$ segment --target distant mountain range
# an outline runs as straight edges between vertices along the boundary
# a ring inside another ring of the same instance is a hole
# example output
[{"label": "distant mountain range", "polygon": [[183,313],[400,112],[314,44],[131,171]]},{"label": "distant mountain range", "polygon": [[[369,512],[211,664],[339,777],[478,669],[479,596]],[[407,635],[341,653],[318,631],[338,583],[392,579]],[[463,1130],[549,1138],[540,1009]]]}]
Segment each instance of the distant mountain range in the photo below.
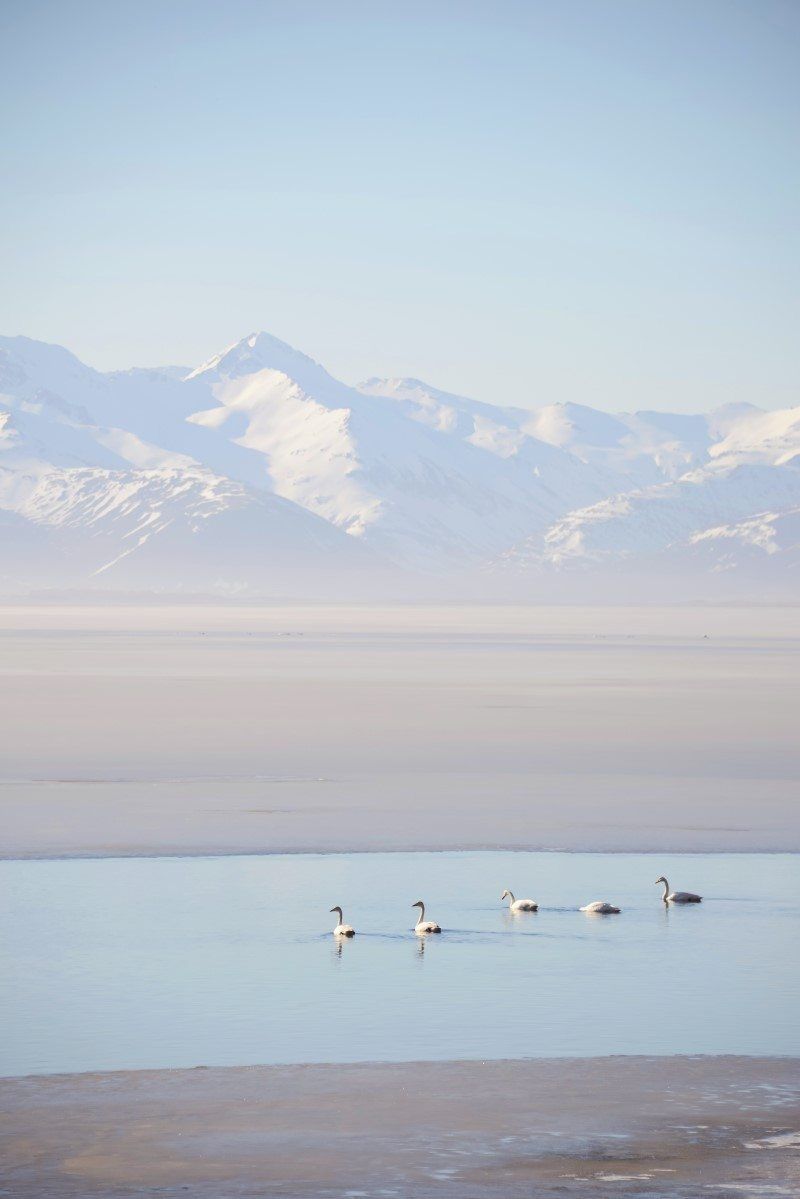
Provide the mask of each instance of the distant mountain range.
[{"label": "distant mountain range", "polygon": [[440,391],[416,379],[370,379],[358,387],[343,385],[308,357],[264,332],[247,337],[196,369],[170,368],[103,373],[92,370],[64,349],[19,337],[0,339],[0,594],[106,591],[241,597],[575,599],[612,598],[796,597],[800,580],[800,408],[766,412],[748,405],[730,405],[700,417],[653,412],[613,415],[573,403],[529,409],[483,403]]}]

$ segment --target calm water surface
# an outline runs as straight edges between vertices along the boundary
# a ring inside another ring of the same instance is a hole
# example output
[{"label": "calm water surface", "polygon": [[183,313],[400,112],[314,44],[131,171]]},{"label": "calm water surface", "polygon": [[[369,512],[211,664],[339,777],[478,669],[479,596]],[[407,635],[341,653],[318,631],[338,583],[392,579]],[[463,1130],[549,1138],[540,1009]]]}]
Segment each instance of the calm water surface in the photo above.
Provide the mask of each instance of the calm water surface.
[{"label": "calm water surface", "polygon": [[[798,951],[800,863],[795,855],[669,856],[482,852],[3,862],[0,919],[0,1072],[7,1075],[100,1070],[269,1063],[421,1060],[612,1054],[799,1054],[800,958]],[[663,871],[675,887],[700,891],[703,905],[666,910],[652,881]],[[423,940],[413,936],[411,903],[421,896],[444,935]],[[497,899],[504,887],[540,902],[539,914],[511,918]],[[339,902],[359,936],[336,946],[328,908]],[[625,909],[619,917],[586,917],[575,908],[592,899],[608,899]]]}]

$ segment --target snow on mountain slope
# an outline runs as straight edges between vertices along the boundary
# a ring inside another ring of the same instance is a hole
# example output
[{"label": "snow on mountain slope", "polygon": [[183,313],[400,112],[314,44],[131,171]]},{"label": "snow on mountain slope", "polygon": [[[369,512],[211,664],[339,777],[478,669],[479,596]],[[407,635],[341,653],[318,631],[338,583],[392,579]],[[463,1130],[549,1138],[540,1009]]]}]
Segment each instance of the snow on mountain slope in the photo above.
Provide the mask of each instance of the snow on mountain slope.
[{"label": "snow on mountain slope", "polygon": [[349,532],[361,534],[378,515],[381,500],[370,493],[359,477],[356,448],[351,431],[350,390],[332,378],[315,362],[274,338],[259,333],[237,344],[191,373],[187,379],[203,382],[217,406],[193,414],[188,419],[262,455],[263,483]]},{"label": "snow on mountain slope", "polygon": [[785,465],[800,454],[800,408],[770,412],[749,411],[728,426],[720,440],[710,447],[710,457],[721,463],[764,463],[779,466]]},{"label": "snow on mountain slope", "polygon": [[761,513],[788,511],[800,504],[800,464],[776,468],[760,465],[736,465],[723,468],[717,464],[689,473],[677,481],[618,495],[586,508],[574,511],[554,524],[542,537],[531,538],[499,558],[498,566],[516,569],[608,568],[616,563],[637,564],[644,569],[659,553],[684,554],[687,547],[698,544],[701,535],[732,522],[739,526]]},{"label": "snow on mountain slope", "polygon": [[[606,490],[660,481],[678,470],[681,474],[699,459],[686,446],[680,430],[666,424],[697,421],[705,432],[704,417],[666,417],[660,428],[657,413],[638,416],[613,416],[579,404],[550,404],[535,410],[496,406],[444,392],[417,379],[368,379],[359,389],[365,393],[393,398],[411,418],[489,449],[503,458],[535,449],[539,459],[548,451],[584,464],[584,477],[589,477],[589,464]],[[704,435],[703,451],[710,440]],[[646,418],[651,415],[657,419],[650,423]]]},{"label": "snow on mountain slope", "polygon": [[[373,377],[358,385],[358,390],[364,394],[393,400],[404,415],[441,432],[451,434],[468,441],[475,436],[476,424],[482,422],[500,427],[509,433],[509,442],[517,445],[525,438],[520,429],[531,414],[527,410],[488,404],[443,391],[414,378],[401,378],[385,379]],[[509,451],[500,456],[512,456]]]},{"label": "snow on mountain slope", "polygon": [[613,415],[574,403],[548,405],[534,410],[486,404],[442,391],[414,378],[385,379],[371,378],[359,386],[363,393],[391,398],[412,419],[470,441],[504,457],[532,452],[541,460],[545,445],[561,455],[562,464],[570,460],[593,468],[594,474],[584,468],[583,479],[593,478],[606,493],[673,479],[708,460],[710,446],[729,431],[739,418],[758,411],[747,405],[730,406],[708,416],[644,412]]},{"label": "snow on mountain slope", "polygon": [[211,398],[204,387],[196,388],[175,377],[175,368],[102,373],[85,366],[65,350],[24,338],[0,337],[0,407],[42,419],[37,434],[44,458],[58,465],[94,465],[112,468],[128,465],[164,466],[201,462],[217,473],[256,486],[263,485],[263,465],[258,456],[187,422],[187,417]]},{"label": "snow on mountain slope", "polygon": [[76,418],[86,418],[86,410],[79,407],[101,387],[103,376],[83,364],[72,354],[62,347],[39,342],[25,337],[4,337],[0,338],[0,395],[13,396],[21,400],[35,402],[44,400],[66,412],[72,409]]},{"label": "snow on mountain slope", "polygon": [[372,378],[359,385],[359,390],[365,394],[392,400],[404,416],[502,459],[513,460],[519,470],[538,479],[541,486],[551,494],[553,505],[562,508],[590,502],[617,488],[616,478],[603,467],[587,464],[568,452],[530,434],[525,428],[532,417],[529,410],[491,405],[442,391],[413,378],[387,379]]},{"label": "snow on mountain slope", "polygon": [[105,377],[86,367],[61,347],[46,346],[21,338],[0,338],[0,414],[4,415],[9,436],[0,447],[0,467],[38,462],[44,466],[101,466],[119,469],[127,464],[152,466],[189,466],[193,460],[188,455],[169,451],[155,442],[144,441],[128,430],[100,425],[88,409],[102,409],[109,386]]},{"label": "snow on mountain slope", "polygon": [[96,404],[105,387],[103,379],[59,347],[42,346],[24,339],[2,339],[0,346],[0,505],[7,510],[21,512],[28,497],[45,477],[59,469],[98,468],[121,471],[131,465],[152,468],[185,468],[195,465],[189,456],[175,453],[141,439],[129,431],[96,426],[83,400]]},{"label": "snow on mountain slope", "polygon": [[546,441],[569,450],[584,461],[603,467],[615,475],[621,488],[642,486],[677,477],[707,460],[708,447],[712,439],[705,417],[698,417],[645,412],[612,416],[578,404],[549,405],[538,410],[525,426],[526,430]]},{"label": "snow on mountain slope", "polygon": [[[386,564],[327,523],[263,489],[264,473],[261,456],[188,424],[186,418],[211,393],[175,378],[175,372],[137,371],[101,375],[58,348],[17,338],[0,340],[0,583],[7,587],[99,585],[225,591],[256,588],[271,594],[287,594],[300,588],[329,595],[342,593],[342,578],[384,577]],[[223,475],[210,471],[185,449],[198,449],[206,460],[228,468]],[[246,485],[254,477],[263,485],[259,491]]]},{"label": "snow on mountain slope", "polygon": [[[52,471],[42,476],[14,513],[20,534],[26,526],[36,536],[49,535],[51,548],[57,545],[55,567],[68,586],[91,582],[93,586],[174,591],[207,591],[224,594],[289,594],[300,585],[334,594],[344,571],[363,575],[381,568],[367,550],[327,524],[289,502],[199,469],[116,471],[82,468]],[[33,572],[31,583],[41,582]]]},{"label": "snow on mountain slope", "polygon": [[75,424],[57,411],[47,411],[46,407],[27,404],[12,408],[0,395],[0,419],[4,426],[4,436],[0,437],[0,471],[26,467],[39,473],[53,466],[101,466],[120,469],[128,465],[151,467],[176,467],[193,465],[193,459],[145,442],[125,430],[100,428],[87,424]]},{"label": "snow on mountain slope", "polygon": [[712,527],[690,537],[688,550],[697,566],[714,573],[755,570],[761,574],[772,567],[777,567],[781,573],[790,575],[796,583],[800,582],[800,506],[781,512],[764,512],[737,523]]},{"label": "snow on mountain slope", "polygon": [[333,379],[321,366],[263,332],[244,339],[191,374],[188,381],[207,384],[217,405],[196,413],[189,419],[263,455],[265,475],[272,489],[371,544],[398,563],[429,569],[473,563],[503,547],[521,533],[546,524],[577,499],[602,495],[602,487],[567,456],[542,447],[540,469],[523,455],[501,456],[474,440],[454,438],[433,425],[408,418],[395,402],[382,396],[364,394]]}]

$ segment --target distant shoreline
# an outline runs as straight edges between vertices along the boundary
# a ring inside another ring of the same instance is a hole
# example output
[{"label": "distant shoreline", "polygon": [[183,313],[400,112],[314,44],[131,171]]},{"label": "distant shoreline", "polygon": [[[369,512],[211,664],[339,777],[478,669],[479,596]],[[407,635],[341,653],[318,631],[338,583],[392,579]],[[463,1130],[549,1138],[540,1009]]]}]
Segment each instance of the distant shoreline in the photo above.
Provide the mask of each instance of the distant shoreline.
[{"label": "distant shoreline", "polygon": [[327,849],[322,847],[315,848],[255,850],[251,849],[199,850],[183,849],[179,852],[169,847],[157,850],[121,852],[79,852],[48,854],[38,852],[9,854],[0,852],[0,862],[37,862],[135,860],[195,860],[207,858],[254,858],[273,857],[377,855],[386,854],[425,854],[436,855],[496,853],[521,854],[551,854],[562,853],[577,856],[732,856],[783,856],[794,857],[800,855],[799,848],[695,849],[596,849],[506,845],[426,848],[413,846],[382,848]]}]

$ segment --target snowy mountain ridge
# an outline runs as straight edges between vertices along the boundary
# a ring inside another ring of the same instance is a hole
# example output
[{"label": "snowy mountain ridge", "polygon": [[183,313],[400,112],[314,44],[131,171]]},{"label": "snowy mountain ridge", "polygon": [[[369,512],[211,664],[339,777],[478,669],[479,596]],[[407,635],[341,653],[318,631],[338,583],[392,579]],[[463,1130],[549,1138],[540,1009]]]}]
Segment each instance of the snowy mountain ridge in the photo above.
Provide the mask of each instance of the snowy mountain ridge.
[{"label": "snowy mountain ridge", "polygon": [[597,574],[624,579],[655,572],[714,591],[721,580],[756,590],[767,566],[770,589],[791,593],[797,584],[800,495],[800,407],[771,412],[736,404],[697,416],[646,411],[615,415],[575,403],[527,409],[455,396],[414,378],[370,379],[355,388],[335,379],[313,359],[267,333],[256,332],[196,367],[96,372],[65,349],[24,338],[0,337],[0,593],[20,594],[31,588],[93,588],[264,595],[358,595],[362,592],[468,594],[470,587],[497,597],[545,594],[548,579],[573,579],[577,594]]}]

